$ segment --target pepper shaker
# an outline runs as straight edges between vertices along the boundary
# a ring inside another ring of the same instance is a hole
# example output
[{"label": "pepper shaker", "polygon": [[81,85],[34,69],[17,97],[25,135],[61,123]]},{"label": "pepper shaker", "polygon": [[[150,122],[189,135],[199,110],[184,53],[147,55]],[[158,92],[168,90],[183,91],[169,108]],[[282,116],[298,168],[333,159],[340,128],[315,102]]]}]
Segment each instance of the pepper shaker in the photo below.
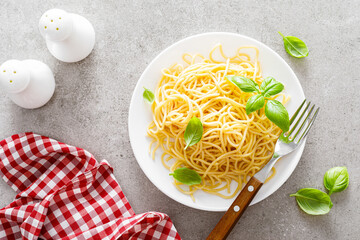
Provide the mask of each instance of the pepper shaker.
[{"label": "pepper shaker", "polygon": [[0,85],[7,93],[14,103],[24,108],[31,109],[38,108],[46,104],[51,98],[55,89],[55,82],[53,74],[51,70],[47,65],[40,61],[31,59],[22,61],[16,60],[8,60],[0,66]]},{"label": "pepper shaker", "polygon": [[51,9],[43,14],[39,22],[39,28],[41,35],[45,38],[47,46],[51,54],[60,61],[67,62],[77,62],[87,57],[91,52],[94,47],[95,41],[95,32],[91,23],[85,18],[79,15],[72,13],[67,13],[66,11],[59,9]]}]

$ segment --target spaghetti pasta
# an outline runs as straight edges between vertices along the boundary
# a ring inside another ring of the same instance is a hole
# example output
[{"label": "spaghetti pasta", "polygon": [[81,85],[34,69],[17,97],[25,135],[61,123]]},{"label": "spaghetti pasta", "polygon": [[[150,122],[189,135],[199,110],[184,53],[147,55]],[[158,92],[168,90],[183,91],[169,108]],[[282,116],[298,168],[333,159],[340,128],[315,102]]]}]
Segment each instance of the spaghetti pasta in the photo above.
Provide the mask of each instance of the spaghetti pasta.
[{"label": "spaghetti pasta", "polygon": [[[175,185],[180,191],[193,197],[193,193],[200,190],[226,198],[232,198],[239,192],[248,179],[258,171],[271,158],[277,138],[282,131],[266,117],[263,109],[247,115],[245,110],[246,102],[254,93],[245,93],[226,79],[225,75],[235,75],[250,78],[259,84],[263,81],[260,65],[258,59],[259,52],[257,48],[252,46],[244,46],[238,49],[234,57],[228,57],[224,54],[221,43],[211,50],[208,59],[199,54],[194,55],[184,54],[183,59],[186,65],[176,64],[162,70],[162,77],[157,86],[155,93],[155,101],[152,106],[153,120],[149,126],[147,133],[152,139],[150,146],[150,151],[154,159],[156,150],[160,147],[163,151],[161,158],[165,167],[172,171],[181,167],[185,167],[196,170],[202,178],[202,184],[187,186],[175,181]],[[201,141],[185,150],[184,134],[187,124],[194,115],[202,121],[204,133]],[[243,50],[250,49],[256,51],[254,60]],[[231,191],[230,185],[234,180],[237,184],[236,190]],[[215,53],[219,54],[223,60],[215,60]],[[287,100],[284,94],[280,94],[274,97],[281,95],[284,104]]]}]

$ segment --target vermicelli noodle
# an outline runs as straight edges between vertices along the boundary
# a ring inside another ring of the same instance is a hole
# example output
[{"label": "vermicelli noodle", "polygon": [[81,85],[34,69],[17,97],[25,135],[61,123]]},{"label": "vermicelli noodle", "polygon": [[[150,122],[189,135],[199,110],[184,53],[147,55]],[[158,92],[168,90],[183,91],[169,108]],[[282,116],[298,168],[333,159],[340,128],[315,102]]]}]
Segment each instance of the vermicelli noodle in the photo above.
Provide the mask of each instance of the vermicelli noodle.
[{"label": "vermicelli noodle", "polygon": [[[148,134],[152,139],[150,149],[153,159],[156,151],[160,146],[163,151],[161,158],[164,166],[172,172],[178,168],[185,167],[195,170],[202,178],[202,183],[198,185],[188,186],[175,181],[175,186],[182,192],[192,196],[195,191],[200,190],[226,198],[232,198],[240,191],[244,183],[262,167],[271,157],[277,139],[282,130],[265,117],[264,108],[248,115],[245,110],[246,102],[255,93],[245,93],[227,79],[225,75],[233,75],[242,76],[252,79],[259,84],[263,81],[260,65],[258,61],[259,50],[252,46],[241,46],[233,57],[226,57],[220,44],[211,50],[208,59],[199,54],[194,55],[184,54],[183,59],[186,65],[178,64],[162,70],[162,76],[155,91],[155,101],[152,106],[153,121],[148,128]],[[202,121],[204,133],[201,141],[185,150],[184,132],[188,123],[194,115]],[[255,59],[243,51],[249,49],[255,51]],[[238,184],[236,190],[231,192],[230,185],[233,180]],[[215,53],[219,53],[223,60],[215,60]],[[282,103],[286,102],[287,98],[282,94]]]}]

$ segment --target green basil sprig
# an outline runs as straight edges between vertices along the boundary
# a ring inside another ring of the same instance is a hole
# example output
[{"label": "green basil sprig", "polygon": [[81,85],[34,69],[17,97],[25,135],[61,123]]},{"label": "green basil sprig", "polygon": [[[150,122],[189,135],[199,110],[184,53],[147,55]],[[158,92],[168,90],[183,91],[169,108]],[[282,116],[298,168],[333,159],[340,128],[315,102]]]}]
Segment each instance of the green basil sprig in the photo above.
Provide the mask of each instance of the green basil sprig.
[{"label": "green basil sprig", "polygon": [[277,81],[272,77],[269,77],[265,78],[260,87],[260,89],[262,93],[263,96],[268,97],[275,95],[283,91],[284,87],[285,86],[281,83]]},{"label": "green basil sprig", "polygon": [[187,126],[184,135],[184,137],[186,144],[185,150],[186,149],[190,146],[192,146],[199,142],[201,140],[203,133],[203,126],[201,122],[197,117],[193,117],[189,122]]},{"label": "green basil sprig", "polygon": [[344,190],[348,187],[349,183],[349,175],[346,167],[334,167],[329,170],[325,173],[324,180],[324,184],[325,188],[329,191],[329,195],[330,195],[334,192],[340,192]]},{"label": "green basil sprig", "polygon": [[313,188],[306,188],[300,189],[297,193],[289,195],[296,197],[296,200],[300,208],[307,213],[313,215],[321,215],[325,214],[329,212],[333,205],[331,201],[330,196],[333,192],[340,192],[344,190],[348,187],[349,183],[349,176],[346,167],[335,167],[330,169],[325,173],[324,178],[324,184],[325,188],[329,190],[329,194]]},{"label": "green basil sprig", "polygon": [[143,97],[145,101],[146,99],[146,101],[151,104],[153,103],[155,98],[154,93],[150,90],[144,87]]},{"label": "green basil sprig", "polygon": [[302,188],[304,189],[300,189],[297,193],[289,195],[296,197],[296,200],[300,208],[305,212],[311,215],[322,215],[327,214],[330,210],[332,208],[333,204],[328,194],[317,189],[311,188]]},{"label": "green basil sprig", "polygon": [[265,114],[269,120],[270,120],[283,130],[283,132],[287,132],[289,130],[290,122],[288,113],[285,107],[279,101],[275,100],[268,100],[266,105],[265,108]]},{"label": "green basil sprig", "polygon": [[248,115],[253,112],[262,108],[265,104],[265,99],[263,95],[258,94],[249,98],[246,105],[246,112]]},{"label": "green basil sprig", "polygon": [[290,55],[296,58],[302,58],[308,56],[309,52],[309,51],[306,45],[303,41],[296,37],[292,36],[284,36],[280,31],[279,34],[283,37],[284,45],[286,52]]},{"label": "green basil sprig", "polygon": [[169,174],[169,175],[175,177],[173,178],[182,183],[190,186],[193,185],[200,184],[202,180],[200,175],[194,170],[184,167],[182,168],[176,169],[174,172]]},{"label": "green basil sprig", "polygon": [[243,91],[246,92],[258,92],[259,94],[259,87],[257,83],[251,79],[244,77],[241,76],[227,75],[227,79],[229,80]]},{"label": "green basil sprig", "polygon": [[260,86],[255,82],[251,79],[244,77],[231,75],[227,75],[226,78],[244,92],[257,93],[257,94],[249,98],[246,105],[246,112],[249,116],[249,114],[262,108],[263,108],[265,104],[265,114],[267,118],[279,127],[285,132],[289,130],[290,121],[288,113],[285,107],[278,101],[269,99],[270,96],[273,96],[279,93],[284,89],[284,85],[276,80],[272,77],[268,77],[264,80]]}]

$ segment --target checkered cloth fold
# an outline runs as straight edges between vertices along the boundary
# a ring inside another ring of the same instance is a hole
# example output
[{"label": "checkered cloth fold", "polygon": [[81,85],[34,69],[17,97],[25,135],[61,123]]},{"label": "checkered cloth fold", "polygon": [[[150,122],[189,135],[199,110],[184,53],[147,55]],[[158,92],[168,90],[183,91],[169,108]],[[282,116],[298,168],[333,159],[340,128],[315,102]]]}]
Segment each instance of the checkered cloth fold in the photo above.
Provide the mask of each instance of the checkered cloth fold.
[{"label": "checkered cloth fold", "polygon": [[14,201],[7,206],[0,210],[0,239],[80,239],[107,239],[111,240],[122,239],[181,239],[167,214],[155,212],[149,212],[136,215],[129,204],[113,174],[113,170],[106,160],[98,163],[90,153],[83,149],[71,146],[46,137],[31,133],[16,134],[0,142],[0,174],[4,180],[17,194]]}]

